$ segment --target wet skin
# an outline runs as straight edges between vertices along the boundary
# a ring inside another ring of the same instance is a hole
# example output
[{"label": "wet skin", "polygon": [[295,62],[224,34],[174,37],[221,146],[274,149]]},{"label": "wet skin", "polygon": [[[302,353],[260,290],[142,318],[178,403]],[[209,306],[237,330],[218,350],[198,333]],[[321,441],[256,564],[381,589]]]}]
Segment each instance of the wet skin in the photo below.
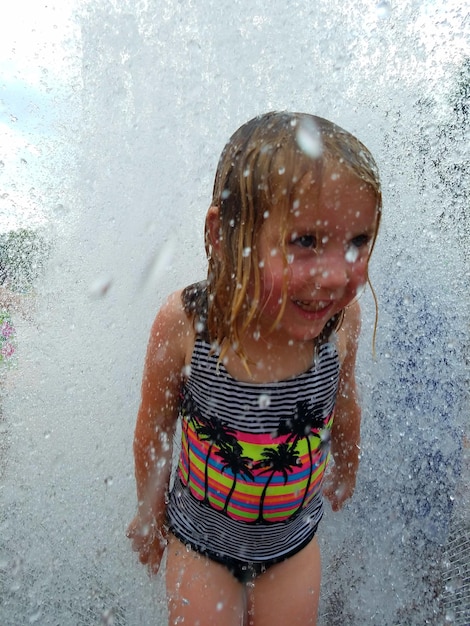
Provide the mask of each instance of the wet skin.
[{"label": "wet skin", "polygon": [[[299,185],[288,219],[286,233],[282,232],[282,216],[275,210],[269,215],[262,227],[258,241],[258,250],[261,261],[261,294],[259,307],[262,312],[256,321],[257,331],[281,345],[306,342],[318,336],[329,319],[353,301],[367,281],[367,266],[377,222],[376,196],[372,189],[356,176],[344,168],[335,171],[327,170],[320,190],[310,174],[306,175]],[[287,275],[287,299],[285,308],[273,334],[269,332],[280,313],[286,271]],[[287,253],[288,267],[284,266],[283,247]]]}]

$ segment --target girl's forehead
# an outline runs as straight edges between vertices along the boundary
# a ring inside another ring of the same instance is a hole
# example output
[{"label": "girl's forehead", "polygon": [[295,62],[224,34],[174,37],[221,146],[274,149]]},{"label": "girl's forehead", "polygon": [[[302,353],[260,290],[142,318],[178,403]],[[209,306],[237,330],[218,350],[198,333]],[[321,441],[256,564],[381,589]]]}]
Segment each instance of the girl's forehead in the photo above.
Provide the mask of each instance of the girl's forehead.
[{"label": "girl's forehead", "polygon": [[370,184],[362,179],[343,164],[330,164],[321,172],[307,172],[293,187],[291,196],[290,211],[295,217],[301,208],[311,208],[315,207],[320,211],[324,208],[336,209],[359,208],[364,204],[376,203],[377,193]]},{"label": "girl's forehead", "polygon": [[298,179],[293,181],[292,188],[294,195],[303,196],[315,196],[320,194],[326,190],[330,193],[334,192],[338,192],[346,187],[353,189],[366,189],[371,187],[349,166],[339,160],[337,161],[328,161],[320,168],[310,169],[301,175]]},{"label": "girl's forehead", "polygon": [[343,167],[324,172],[320,180],[315,180],[314,176],[305,176],[293,194],[288,207],[287,223],[293,228],[308,227],[320,230],[332,229],[336,231],[343,228],[348,230],[358,228],[370,230],[374,229],[378,219],[377,200],[377,194],[371,186]]}]

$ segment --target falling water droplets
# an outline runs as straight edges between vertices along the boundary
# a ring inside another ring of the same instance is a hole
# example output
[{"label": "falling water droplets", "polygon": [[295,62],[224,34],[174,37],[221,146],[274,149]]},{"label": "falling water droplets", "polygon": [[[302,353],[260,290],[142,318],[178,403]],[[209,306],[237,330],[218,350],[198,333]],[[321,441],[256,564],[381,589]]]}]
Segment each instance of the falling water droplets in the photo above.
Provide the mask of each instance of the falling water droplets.
[{"label": "falling water droplets", "polygon": [[29,617],[28,622],[29,624],[33,624],[38,623],[41,618],[42,613],[40,608],[39,608],[33,612]]},{"label": "falling water droplets", "polygon": [[115,624],[114,615],[114,611],[111,607],[111,609],[106,609],[102,614],[101,619],[101,623],[107,626],[112,626]]},{"label": "falling water droplets", "polygon": [[382,20],[386,20],[390,17],[392,9],[391,4],[388,0],[380,0],[376,5],[376,13],[378,18]]},{"label": "falling water droplets", "polygon": [[320,133],[313,121],[309,120],[302,120],[297,129],[296,140],[299,147],[304,153],[312,158],[319,158],[323,152],[323,148]]},{"label": "falling water droplets", "polygon": [[258,404],[260,408],[268,408],[270,405],[271,400],[269,395],[267,394],[260,394],[258,398]]},{"label": "falling water droplets", "polygon": [[[107,228],[106,220],[110,211],[116,214],[116,230],[122,227],[122,240],[130,245],[114,250],[115,232],[111,230],[103,250],[98,250],[88,260],[84,269],[93,273],[78,273],[77,287],[80,291],[80,277],[89,275],[81,294],[86,302],[73,309],[76,293],[69,293],[56,313],[48,301],[39,303],[37,319],[41,332],[35,332],[35,326],[22,322],[17,336],[24,346],[17,372],[9,372],[5,415],[15,437],[11,465],[4,480],[12,481],[2,486],[2,514],[7,518],[2,527],[4,548],[1,552],[0,571],[4,589],[3,600],[12,596],[9,581],[13,555],[24,554],[25,563],[15,581],[22,589],[13,599],[16,616],[5,616],[7,602],[0,610],[2,623],[34,623],[39,603],[43,612],[37,623],[64,623],[76,616],[76,621],[113,624],[113,613],[107,609],[112,606],[113,586],[117,594],[126,586],[124,601],[129,607],[129,622],[134,615],[142,623],[150,623],[149,615],[154,617],[156,588],[153,584],[149,610],[145,605],[148,595],[145,584],[133,584],[134,574],[129,578],[130,569],[137,560],[128,547],[116,569],[113,559],[95,558],[96,546],[107,542],[110,528],[122,529],[132,511],[129,505],[134,497],[133,485],[122,479],[122,462],[131,469],[131,438],[127,428],[109,429],[106,425],[115,423],[124,406],[137,402],[142,356],[152,310],[167,293],[167,285],[155,285],[151,282],[165,274],[165,258],[174,265],[176,277],[171,270],[168,280],[172,290],[180,280],[182,285],[199,276],[191,250],[201,213],[210,199],[209,185],[192,184],[201,176],[211,179],[217,155],[213,145],[221,146],[235,126],[230,127],[229,118],[241,119],[243,113],[230,106],[230,94],[237,80],[242,81],[246,96],[256,102],[260,79],[271,78],[265,90],[273,102],[284,102],[285,96],[276,90],[285,88],[285,76],[297,61],[286,52],[280,60],[278,76],[270,76],[269,68],[272,61],[273,41],[260,41],[255,31],[253,13],[260,2],[246,8],[245,23],[251,25],[252,50],[249,37],[243,40],[243,51],[237,47],[239,33],[234,29],[224,29],[222,40],[234,51],[232,60],[238,71],[234,74],[230,66],[227,71],[224,55],[211,48],[206,56],[199,43],[220,31],[216,11],[212,17],[206,12],[195,13],[198,3],[159,3],[155,0],[137,3],[118,0],[106,4],[105,11],[98,10],[99,3],[95,3],[82,19],[89,35],[83,43],[85,59],[94,59],[93,63],[82,62],[78,47],[75,54],[84,75],[83,87],[74,81],[75,95],[86,104],[86,129],[71,142],[61,136],[59,143],[66,144],[67,153],[65,161],[69,162],[74,146],[78,146],[85,162],[79,169],[76,184],[59,184],[59,193],[46,193],[46,202],[54,205],[56,194],[63,203],[50,207],[54,220],[70,220],[59,243],[67,241],[69,231],[75,233],[75,214],[80,212],[78,234],[90,232],[92,242],[101,240],[101,225]],[[373,419],[365,420],[365,442],[367,446],[366,470],[361,473],[360,487],[362,492],[378,495],[359,505],[371,508],[370,514],[375,520],[364,532],[367,539],[361,547],[361,563],[366,562],[371,571],[365,582],[354,555],[343,554],[342,541],[362,528],[353,522],[350,529],[345,526],[343,518],[335,518],[331,530],[334,538],[338,523],[341,541],[332,542],[333,565],[341,557],[341,568],[333,567],[336,583],[347,591],[337,613],[347,612],[351,602],[357,600],[357,623],[392,623],[391,608],[405,603],[409,596],[418,603],[422,600],[416,592],[415,582],[429,567],[422,555],[428,555],[426,550],[419,551],[417,559],[410,555],[410,540],[402,550],[399,544],[399,532],[403,519],[413,518],[412,497],[408,506],[399,497],[404,492],[412,494],[420,488],[418,472],[413,474],[412,482],[404,484],[410,466],[414,468],[414,459],[423,457],[428,439],[433,443],[437,432],[444,457],[446,453],[446,432],[455,412],[453,408],[459,387],[459,372],[451,354],[443,354],[442,346],[447,344],[456,352],[461,349],[460,332],[452,315],[463,317],[465,312],[451,308],[443,294],[437,313],[436,333],[427,313],[426,290],[430,285],[437,300],[441,297],[439,279],[428,260],[428,252],[424,247],[418,267],[409,258],[416,252],[414,240],[421,241],[421,233],[416,230],[421,215],[429,224],[438,224],[437,204],[444,214],[458,215],[453,205],[444,201],[444,189],[439,189],[438,202],[431,191],[426,199],[420,188],[434,185],[440,171],[452,165],[450,160],[433,169],[433,177],[426,179],[425,162],[449,157],[446,135],[438,123],[431,123],[437,117],[429,104],[420,104],[437,96],[440,119],[445,114],[442,110],[449,71],[439,74],[435,54],[445,50],[446,68],[455,64],[458,56],[452,47],[442,45],[425,55],[426,77],[423,83],[415,83],[414,69],[419,65],[421,53],[417,17],[434,6],[434,2],[413,3],[407,0],[403,7],[384,0],[374,0],[364,11],[351,11],[351,6],[339,5],[335,10],[324,0],[319,4],[295,3],[298,9],[292,17],[298,21],[298,48],[306,45],[310,53],[323,52],[319,71],[305,79],[305,73],[297,71],[290,74],[291,93],[303,93],[306,88],[315,101],[308,108],[344,123],[345,127],[358,130],[365,143],[379,146],[379,156],[385,165],[386,185],[391,209],[385,216],[385,228],[374,258],[377,278],[373,282],[379,297],[379,331],[376,361],[372,360],[369,338],[364,339],[360,381],[364,384],[364,408],[373,413]],[[298,149],[313,159],[321,155],[321,144],[316,129],[300,128],[300,118],[289,123],[297,134]],[[285,9],[275,5],[269,15],[269,31],[282,35],[286,20]],[[430,148],[441,152],[435,155],[423,152],[420,141],[422,117],[419,108],[426,110],[426,119],[431,120],[426,131]],[[159,98],[154,111],[152,96],[161,84],[177,84],[177,98]],[[162,245],[162,238],[173,223],[188,222],[175,237],[177,247],[173,253],[170,246]],[[406,447],[410,433],[398,439],[398,425],[413,411],[415,439]],[[224,105],[221,109],[219,99],[214,97],[215,113],[208,98],[207,107],[197,107],[193,116],[194,104],[207,92],[221,94]],[[373,304],[368,293],[364,308],[364,330],[368,333],[374,317]],[[154,297],[142,301],[124,290],[130,281],[138,289],[145,287]],[[162,18],[156,26],[145,22],[151,7],[164,4]],[[71,356],[52,365],[56,353],[54,347],[62,342],[61,329],[67,340],[63,352]],[[441,388],[445,390],[447,402],[437,423],[442,427],[434,430],[433,413],[439,413]],[[57,534],[40,534],[42,521],[57,520]],[[154,233],[145,233],[141,215],[156,221]],[[77,241],[75,251],[72,246],[67,252],[75,256],[73,267],[79,259],[84,242]],[[113,474],[117,484],[109,487],[106,499],[103,481],[108,474]],[[379,584],[385,577],[394,591],[390,600]],[[205,130],[212,125],[219,129],[216,137],[208,142]],[[461,274],[461,267],[457,259],[449,268],[449,276]],[[398,461],[391,470],[383,471],[383,457]],[[375,89],[372,106],[364,95],[372,83]],[[67,267],[58,250],[53,259],[58,268]],[[458,621],[454,610],[447,609],[446,624]],[[424,623],[424,619],[399,619],[395,615],[395,623]],[[447,17],[438,15],[431,27],[451,28],[450,24],[436,24]],[[55,293],[58,284],[45,282],[46,295]],[[98,520],[104,514],[109,524],[84,523],[84,519]],[[435,77],[439,77],[437,94],[427,91]],[[400,298],[411,283],[413,290],[401,307]],[[156,245],[155,249],[140,247],[149,237]],[[452,460],[442,471],[450,474],[458,459]],[[37,345],[44,348],[37,358],[29,356]],[[117,608],[114,613],[114,623],[125,623]],[[167,175],[178,185],[169,184],[171,196],[164,185]],[[156,599],[161,611],[165,599],[162,591]],[[431,375],[434,383],[429,394],[425,379]],[[204,31],[194,34],[189,31],[202,23]],[[424,398],[429,400],[421,411],[415,406]],[[4,502],[11,491],[12,500],[8,512]],[[113,498],[120,487],[126,489],[122,498]],[[90,597],[101,602],[91,612]],[[446,363],[452,368],[452,377],[446,380]],[[176,50],[170,45],[162,45],[176,40],[181,44]],[[31,454],[35,441],[41,455]],[[223,189],[222,201],[230,196],[230,190]],[[227,20],[232,19],[231,6],[227,4]],[[266,405],[269,400],[261,395],[259,406]],[[450,228],[445,240],[452,241],[454,234]],[[352,580],[356,583],[351,594],[347,582]],[[68,270],[63,275],[63,285],[67,288]],[[409,192],[409,180],[419,183]],[[196,124],[185,125],[180,121],[187,118]],[[186,245],[186,225],[189,233],[189,252]],[[120,37],[105,36],[116,29]],[[75,603],[79,604],[82,618],[75,612]],[[449,284],[449,291],[456,290],[458,283]],[[117,322],[126,321],[112,327],[114,311]],[[336,621],[348,623],[340,613]],[[318,369],[323,361],[323,350],[318,360]],[[119,459],[122,449],[126,449],[125,459]],[[69,58],[75,55],[70,41]],[[400,240],[412,243],[407,250]],[[75,355],[73,339],[79,339]],[[91,477],[99,476],[90,489]],[[322,528],[323,534],[330,530],[326,523]],[[344,264],[346,248],[340,251]],[[293,212],[299,209],[297,200],[293,205]],[[57,459],[55,449],[64,451]],[[259,389],[254,404],[258,409]],[[351,70],[344,63],[347,54]],[[335,68],[330,82],[329,68]],[[81,187],[75,198],[72,190]],[[448,504],[448,490],[445,490],[445,503]],[[240,7],[234,2],[234,15]],[[15,474],[22,460],[22,471]],[[220,607],[216,599],[211,608]],[[405,223],[399,222],[402,215],[406,216]],[[400,265],[395,266],[395,259],[401,259]],[[465,224],[456,222],[458,230]],[[62,236],[62,223],[57,228]],[[426,599],[431,596],[426,586]],[[167,111],[167,99],[172,109]],[[51,180],[51,192],[56,184]],[[88,216],[92,218],[84,229]],[[106,264],[116,258],[116,264]],[[75,516],[75,506],[81,514]],[[48,316],[40,317],[45,309]],[[32,399],[25,403],[26,394]],[[336,58],[343,49],[340,61]],[[124,275],[116,270],[124,268]],[[87,449],[88,439],[93,445]],[[344,101],[350,110],[344,110]],[[391,523],[384,527],[383,520]],[[200,203],[201,196],[208,199]],[[143,276],[144,265],[148,272]],[[413,96],[420,95],[420,102]],[[457,512],[458,500],[453,511]],[[106,306],[112,300],[113,307]]]},{"label": "falling water droplets", "polygon": [[352,263],[356,262],[359,255],[359,251],[357,247],[352,245],[350,246],[349,246],[345,254],[345,258],[348,263]]},{"label": "falling water droplets", "polygon": [[92,283],[89,288],[89,296],[93,299],[100,299],[106,296],[110,289],[112,285],[113,281],[110,276],[100,276],[95,279]]},{"label": "falling water droplets", "polygon": [[176,243],[175,238],[170,238],[165,242],[164,242],[149,260],[142,273],[141,286],[142,287],[155,284],[168,269],[171,265],[172,260],[173,260]]}]

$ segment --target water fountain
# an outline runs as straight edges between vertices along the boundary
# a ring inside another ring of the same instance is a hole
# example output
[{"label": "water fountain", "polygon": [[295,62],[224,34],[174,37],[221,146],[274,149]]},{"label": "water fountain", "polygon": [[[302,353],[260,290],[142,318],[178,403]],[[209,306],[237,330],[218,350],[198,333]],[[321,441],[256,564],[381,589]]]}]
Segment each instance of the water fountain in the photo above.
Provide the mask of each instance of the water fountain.
[{"label": "water fountain", "polygon": [[[145,2],[88,0],[76,15],[82,33],[76,48],[81,60],[80,115],[64,132],[64,144],[74,159],[55,215],[56,246],[44,279],[38,286],[36,321],[18,323],[20,345],[18,370],[10,373],[4,407],[9,427],[10,448],[1,490],[0,588],[3,624],[164,624],[163,581],[150,582],[129,547],[124,532],[135,506],[131,443],[148,331],[157,307],[168,292],[204,275],[202,230],[218,154],[231,131],[258,112],[273,109],[308,110],[331,119],[359,135],[377,157],[384,181],[384,220],[371,271],[380,304],[376,356],[370,348],[374,314],[370,293],[363,296],[364,327],[359,370],[364,409],[363,456],[356,496],[341,514],[326,513],[321,533],[324,555],[324,590],[320,624],[464,624],[466,619],[455,598],[462,584],[462,568],[453,574],[448,538],[464,537],[465,484],[464,424],[467,407],[464,335],[468,327],[468,224],[465,220],[465,181],[452,178],[442,164],[464,163],[468,118],[460,121],[462,132],[455,134],[456,119],[449,98],[455,91],[467,29],[457,4],[366,2],[294,2],[279,8],[264,0],[253,2],[149,0]],[[448,582],[444,600],[434,597],[446,575]],[[441,43],[447,47],[446,61],[440,57]]]}]

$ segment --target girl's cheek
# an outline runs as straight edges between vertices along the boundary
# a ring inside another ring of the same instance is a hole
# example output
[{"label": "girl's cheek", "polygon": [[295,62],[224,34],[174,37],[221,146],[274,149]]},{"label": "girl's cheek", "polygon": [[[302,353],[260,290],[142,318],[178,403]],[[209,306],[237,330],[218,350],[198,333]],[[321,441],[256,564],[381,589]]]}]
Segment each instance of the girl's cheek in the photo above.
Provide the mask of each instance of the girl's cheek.
[{"label": "girl's cheek", "polygon": [[360,261],[354,264],[351,271],[351,276],[354,281],[361,284],[361,285],[367,283],[368,271],[367,273],[368,267],[368,260],[363,260],[365,261]]}]

